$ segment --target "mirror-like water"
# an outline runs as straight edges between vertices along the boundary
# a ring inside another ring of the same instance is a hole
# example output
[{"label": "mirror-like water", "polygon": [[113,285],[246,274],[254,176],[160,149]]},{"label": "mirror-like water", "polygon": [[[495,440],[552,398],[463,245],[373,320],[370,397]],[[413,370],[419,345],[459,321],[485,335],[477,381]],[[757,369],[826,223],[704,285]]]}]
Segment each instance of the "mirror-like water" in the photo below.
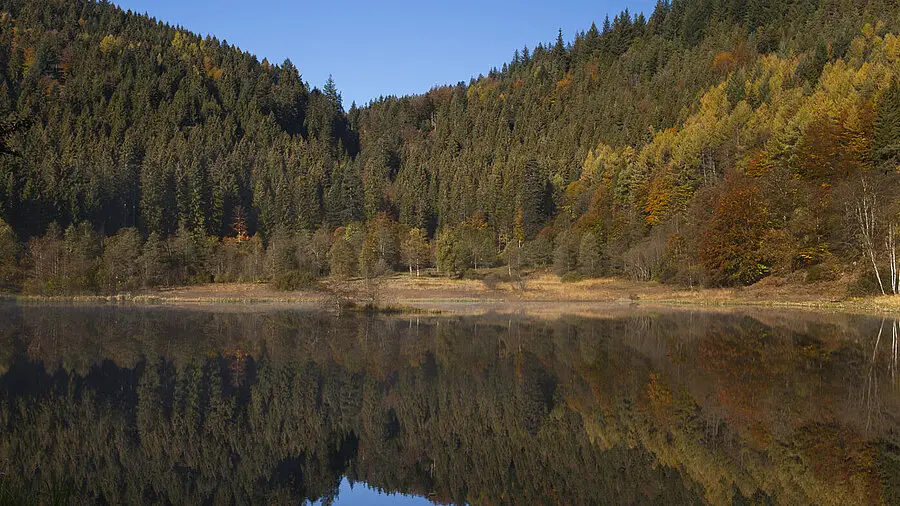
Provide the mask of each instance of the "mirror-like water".
[{"label": "mirror-like water", "polygon": [[0,313],[0,503],[173,503],[362,504],[372,502],[502,504],[871,504],[900,502],[900,379],[897,369],[898,326],[893,320],[839,315],[668,313],[633,312],[614,317],[537,320],[521,317],[439,318],[343,316],[268,310],[218,311],[118,308],[5,307]]}]

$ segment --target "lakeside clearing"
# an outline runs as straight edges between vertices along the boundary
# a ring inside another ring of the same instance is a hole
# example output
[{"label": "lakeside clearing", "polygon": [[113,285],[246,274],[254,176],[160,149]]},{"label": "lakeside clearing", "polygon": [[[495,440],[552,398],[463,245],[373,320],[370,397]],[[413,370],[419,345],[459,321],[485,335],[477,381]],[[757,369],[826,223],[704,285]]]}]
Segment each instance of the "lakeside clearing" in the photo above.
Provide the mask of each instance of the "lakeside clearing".
[{"label": "lakeside clearing", "polygon": [[11,300],[24,304],[68,304],[72,303],[187,306],[232,306],[267,305],[300,309],[327,309],[334,306],[336,297],[360,307],[373,303],[379,310],[415,313],[468,315],[491,313],[522,313],[535,315],[596,314],[624,306],[729,308],[759,307],[868,314],[900,314],[900,296],[846,297],[846,284],[839,281],[809,284],[788,282],[779,278],[769,278],[750,287],[734,288],[688,288],[649,282],[636,282],[619,278],[605,278],[566,282],[551,273],[541,272],[528,277],[524,289],[505,282],[493,284],[478,280],[428,276],[412,277],[406,274],[397,274],[383,278],[373,285],[361,279],[349,280],[325,279],[319,289],[289,292],[277,290],[267,283],[216,283],[161,289],[142,293],[111,296],[77,296],[67,297],[11,296]]}]

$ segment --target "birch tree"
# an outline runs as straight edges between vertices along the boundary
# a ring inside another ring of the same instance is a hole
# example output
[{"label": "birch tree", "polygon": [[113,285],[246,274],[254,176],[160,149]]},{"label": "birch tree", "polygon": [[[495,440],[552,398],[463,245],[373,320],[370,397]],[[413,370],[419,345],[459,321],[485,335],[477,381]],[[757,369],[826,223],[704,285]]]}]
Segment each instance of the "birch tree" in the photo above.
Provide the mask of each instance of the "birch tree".
[{"label": "birch tree", "polygon": [[[865,178],[861,178],[862,190],[861,195],[857,200],[855,206],[855,216],[858,226],[861,244],[866,255],[872,264],[881,293],[885,295],[886,293],[877,262],[876,241],[877,225],[876,212],[878,201],[874,190]],[[892,268],[895,265],[892,260]]]}]

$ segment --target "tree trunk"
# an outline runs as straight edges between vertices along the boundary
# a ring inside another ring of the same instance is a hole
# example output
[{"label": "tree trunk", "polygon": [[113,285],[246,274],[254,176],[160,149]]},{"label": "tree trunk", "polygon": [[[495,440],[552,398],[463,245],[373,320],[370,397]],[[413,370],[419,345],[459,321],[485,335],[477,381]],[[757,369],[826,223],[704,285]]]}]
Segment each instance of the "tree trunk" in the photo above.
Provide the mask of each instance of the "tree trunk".
[{"label": "tree trunk", "polygon": [[876,230],[876,222],[875,209],[877,205],[877,196],[871,192],[865,178],[862,181],[862,197],[857,201],[856,208],[856,215],[862,239],[863,246],[867,253],[872,264],[882,295],[886,295],[884,287],[877,264],[874,239]]},{"label": "tree trunk", "polygon": [[886,295],[886,294],[880,274],[875,257],[874,249],[869,248],[870,259],[872,264],[875,272],[877,281],[882,295]]},{"label": "tree trunk", "polygon": [[900,290],[900,269],[898,269],[897,260],[895,239],[894,224],[889,224],[887,243],[890,264],[891,278],[890,280],[891,290],[894,295],[897,295]]}]

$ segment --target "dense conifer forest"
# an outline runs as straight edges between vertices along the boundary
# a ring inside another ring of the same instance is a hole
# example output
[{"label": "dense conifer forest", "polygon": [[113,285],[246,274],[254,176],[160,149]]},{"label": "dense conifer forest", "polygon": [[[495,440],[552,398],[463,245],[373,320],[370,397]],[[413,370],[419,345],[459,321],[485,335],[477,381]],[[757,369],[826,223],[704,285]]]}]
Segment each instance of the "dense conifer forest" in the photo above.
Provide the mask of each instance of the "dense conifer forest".
[{"label": "dense conifer forest", "polygon": [[0,288],[42,294],[131,291],[148,287],[210,281],[271,280],[290,290],[322,276],[355,277],[435,267],[443,275],[500,266],[513,279],[529,269],[551,267],[563,277],[618,275],[695,286],[743,286],[771,276],[801,282],[843,279],[855,293],[900,292],[898,173],[900,158],[900,9],[893,0],[661,0],[648,15],[625,11],[568,38],[562,33],[548,43],[514,51],[509,62],[469,81],[407,97],[385,97],[347,109],[333,80],[312,88],[289,60],[275,65],[214,37],[206,37],[94,0],[1,0],[0,15]]}]

